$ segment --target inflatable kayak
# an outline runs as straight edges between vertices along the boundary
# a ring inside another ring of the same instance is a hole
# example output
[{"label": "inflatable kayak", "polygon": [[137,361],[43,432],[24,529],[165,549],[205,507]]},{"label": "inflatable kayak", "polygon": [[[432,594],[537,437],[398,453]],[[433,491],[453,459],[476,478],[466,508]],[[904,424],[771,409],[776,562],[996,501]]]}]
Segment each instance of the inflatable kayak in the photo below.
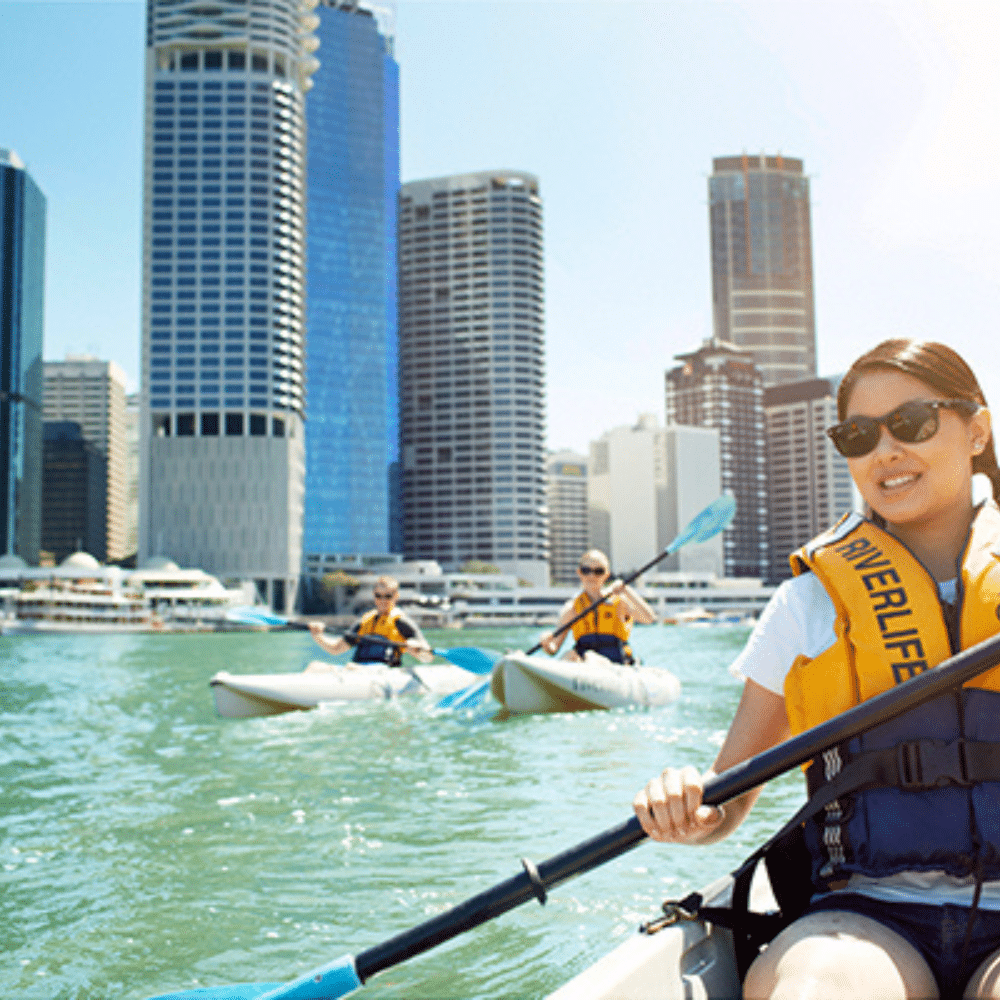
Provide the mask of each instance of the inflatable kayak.
[{"label": "inflatable kayak", "polygon": [[[694,997],[710,1000],[737,1000],[742,994],[730,931],[693,917],[676,904],[667,903],[661,916],[648,922],[616,948],[550,995],[546,1000],[687,1000]],[[699,891],[705,906],[728,907],[732,892],[732,878],[727,876]],[[751,890],[751,909],[764,913],[777,907],[767,880],[762,871],[755,877]]]},{"label": "inflatable kayak", "polygon": [[676,700],[680,693],[680,682],[671,672],[659,667],[616,664],[593,652],[588,652],[581,662],[515,653],[507,653],[494,667],[491,675],[490,688],[493,697],[513,714],[524,714],[663,705]]},{"label": "inflatable kayak", "polygon": [[478,680],[475,674],[451,664],[441,664],[393,669],[383,664],[334,665],[316,660],[300,673],[239,675],[221,671],[210,679],[217,714],[227,718],[243,718],[278,714],[290,711],[312,709],[324,702],[382,700],[402,695],[445,695],[469,686]]}]

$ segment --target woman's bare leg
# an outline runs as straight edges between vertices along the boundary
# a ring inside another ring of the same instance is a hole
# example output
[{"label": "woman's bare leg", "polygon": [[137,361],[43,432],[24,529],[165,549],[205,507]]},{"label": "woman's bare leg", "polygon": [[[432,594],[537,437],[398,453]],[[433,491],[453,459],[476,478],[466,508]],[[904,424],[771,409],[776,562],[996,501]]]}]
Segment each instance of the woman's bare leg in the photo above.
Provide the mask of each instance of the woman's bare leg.
[{"label": "woman's bare leg", "polygon": [[872,918],[846,911],[821,911],[797,920],[778,935],[750,967],[744,985],[744,1000],[877,1000],[938,1000],[939,990],[929,966],[913,945],[902,936]]},{"label": "woman's bare leg", "polygon": [[963,994],[964,998],[980,1000],[1000,1000],[1000,949],[998,949],[979,965],[969,982]]}]

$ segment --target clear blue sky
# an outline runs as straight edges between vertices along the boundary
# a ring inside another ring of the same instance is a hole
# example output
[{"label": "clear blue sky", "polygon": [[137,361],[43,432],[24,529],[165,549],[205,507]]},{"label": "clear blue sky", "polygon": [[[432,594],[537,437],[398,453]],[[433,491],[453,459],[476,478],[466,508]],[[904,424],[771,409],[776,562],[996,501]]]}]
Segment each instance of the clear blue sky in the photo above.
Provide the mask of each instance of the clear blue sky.
[{"label": "clear blue sky", "polygon": [[[711,2],[417,2],[402,0],[397,7],[396,50],[401,69],[403,180],[505,166],[538,174],[545,206],[549,446],[585,449],[590,439],[647,411],[663,417],[663,374],[676,353],[690,349],[711,333],[706,182],[713,156],[763,151],[801,157],[811,178],[820,373],[841,372],[858,353],[887,335],[942,339],[965,353],[999,411],[1000,213],[995,177],[1000,155],[1000,4],[993,2]],[[85,351],[116,360],[138,385],[143,47],[143,3],[0,2],[0,145],[17,150],[48,198],[46,357]]]}]

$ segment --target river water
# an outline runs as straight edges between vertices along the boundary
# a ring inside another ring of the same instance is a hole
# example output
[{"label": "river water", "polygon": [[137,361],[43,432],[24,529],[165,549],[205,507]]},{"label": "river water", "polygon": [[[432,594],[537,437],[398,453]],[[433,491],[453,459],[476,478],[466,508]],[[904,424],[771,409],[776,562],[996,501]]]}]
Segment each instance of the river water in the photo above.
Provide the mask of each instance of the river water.
[{"label": "river water", "polygon": [[[306,633],[1,638],[0,647],[0,996],[7,1000],[139,1000],[168,990],[231,982],[287,980],[345,953],[356,954],[519,872],[522,855],[540,861],[627,819],[634,791],[668,761],[707,766],[714,757],[741,690],[726,669],[748,635],[747,628],[638,628],[634,644],[644,661],[669,666],[684,683],[680,702],[658,709],[497,718],[492,701],[468,714],[440,714],[421,698],[324,706],[320,710],[249,720],[217,719],[207,681],[214,672],[297,672],[319,653]],[[647,844],[552,891],[545,907],[530,903],[372,979],[361,994],[374,998],[540,998],[597,959],[658,910],[662,899],[681,896],[731,869],[801,801],[800,778],[790,775],[771,783],[748,822],[727,842],[703,849]],[[538,630],[429,633],[432,644],[525,648]]]}]

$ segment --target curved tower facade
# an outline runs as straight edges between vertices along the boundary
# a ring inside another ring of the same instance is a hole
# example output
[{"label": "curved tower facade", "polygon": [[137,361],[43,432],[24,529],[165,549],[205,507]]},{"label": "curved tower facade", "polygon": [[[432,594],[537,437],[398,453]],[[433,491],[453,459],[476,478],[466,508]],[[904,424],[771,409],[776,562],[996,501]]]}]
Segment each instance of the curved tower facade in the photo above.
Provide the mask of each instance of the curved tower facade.
[{"label": "curved tower facade", "polygon": [[809,183],[801,160],[786,156],[745,155],[715,158],[709,184],[714,332],[716,339],[750,351],[766,386],[816,377],[816,354]]},{"label": "curved tower facade", "polygon": [[142,389],[142,475],[139,558],[161,553],[227,578],[254,579],[261,594],[279,609],[292,605],[300,567],[304,468],[305,94],[316,66],[314,0],[212,0],[147,0],[147,22]]},{"label": "curved tower facade", "polygon": [[404,183],[399,206],[400,414],[404,550],[408,559],[434,559],[450,570],[470,560],[484,561],[545,586],[549,580],[548,510],[546,503],[544,300],[542,207],[537,178],[525,172],[493,171]]}]

